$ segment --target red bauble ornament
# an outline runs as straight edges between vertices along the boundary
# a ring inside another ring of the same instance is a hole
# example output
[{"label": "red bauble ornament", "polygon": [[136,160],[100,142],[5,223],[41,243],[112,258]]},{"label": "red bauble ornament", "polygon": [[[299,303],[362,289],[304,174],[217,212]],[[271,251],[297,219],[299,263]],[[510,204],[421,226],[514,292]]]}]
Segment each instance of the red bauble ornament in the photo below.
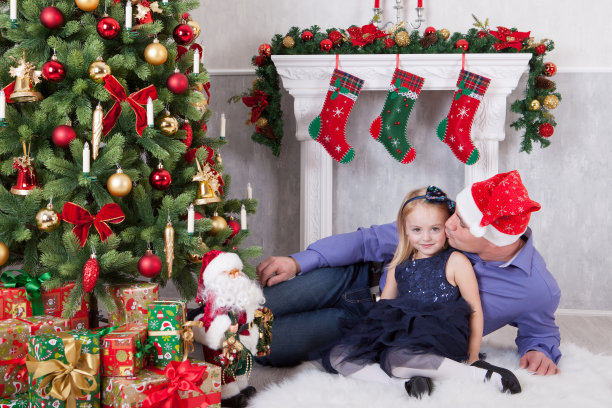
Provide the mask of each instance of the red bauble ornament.
[{"label": "red bauble ornament", "polygon": [[188,121],[184,121],[186,122],[182,125],[180,129],[186,131],[186,135],[184,139],[182,139],[182,142],[186,145],[187,149],[189,149],[192,143],[193,137],[193,130]]},{"label": "red bauble ornament", "polygon": [[467,40],[463,39],[456,41],[455,47],[464,51],[467,51],[469,47],[469,44]]},{"label": "red bauble ornament", "polygon": [[186,24],[180,24],[173,30],[173,37],[176,43],[182,45],[186,45],[193,41],[194,37],[194,33],[192,27]]},{"label": "red bauble ornament", "polygon": [[49,6],[44,8],[41,12],[40,17],[40,21],[43,26],[49,29],[54,30],[62,27],[65,22],[65,18],[62,12],[57,7]]},{"label": "red bauble ornament", "polygon": [[263,67],[267,62],[268,58],[263,56],[256,56],[254,60],[254,64],[259,67]]},{"label": "red bauble ornament", "polygon": [[301,39],[304,41],[312,41],[314,37],[314,36],[312,32],[307,30],[308,31],[304,31],[301,35]]},{"label": "red bauble ornament", "polygon": [[385,48],[389,48],[395,45],[396,45],[394,39],[390,38],[385,38],[384,40]]},{"label": "red bauble ornament", "polygon": [[478,38],[483,38],[487,36],[489,32],[482,30],[477,33]]},{"label": "red bauble ornament", "polygon": [[170,187],[172,180],[171,175],[168,171],[164,169],[162,164],[160,163],[157,169],[152,172],[149,177],[149,181],[152,187],[158,190],[164,190]]},{"label": "red bauble ornament", "polygon": [[430,34],[434,34],[436,33],[436,29],[434,27],[430,26],[425,29],[424,34],[426,36]]},{"label": "red bauble ornament", "polygon": [[68,148],[71,141],[76,138],[76,133],[74,129],[69,125],[60,125],[53,130],[52,135],[52,140],[55,145],[61,148]]},{"label": "red bauble ornament", "polygon": [[259,55],[262,56],[269,57],[271,54],[271,48],[270,44],[264,43],[259,46],[258,51]]},{"label": "red bauble ornament", "polygon": [[330,39],[334,46],[340,44],[343,38],[342,34],[337,30],[332,30],[328,35],[329,41]]},{"label": "red bauble ornament", "polygon": [[145,255],[140,258],[137,265],[138,270],[141,275],[148,278],[152,278],[156,276],[161,272],[162,266],[162,261],[157,255],[153,254],[152,250],[148,249]]},{"label": "red bauble ornament", "polygon": [[100,36],[105,39],[111,39],[115,38],[119,34],[121,30],[119,22],[115,19],[107,15],[105,15],[97,24],[97,31]]},{"label": "red bauble ornament", "polygon": [[240,223],[233,219],[232,219],[227,223],[229,228],[231,228],[232,232],[229,238],[232,238],[241,231],[241,227]]},{"label": "red bauble ornament", "polygon": [[86,293],[90,293],[94,288],[97,282],[99,275],[99,265],[97,260],[95,254],[92,254],[89,260],[85,264],[83,270],[83,289]]},{"label": "red bauble ornament", "polygon": [[194,43],[188,48],[191,50],[198,50],[199,52],[200,59],[202,59],[204,54],[202,46],[196,43]]},{"label": "red bauble ornament", "polygon": [[551,77],[555,75],[557,71],[557,68],[555,64],[551,62],[548,62],[544,64],[543,73],[546,76]]},{"label": "red bauble ornament", "polygon": [[554,131],[554,127],[549,123],[544,123],[539,126],[538,131],[541,136],[545,138],[551,137],[553,135]]},{"label": "red bauble ornament", "polygon": [[48,61],[43,65],[42,70],[42,75],[44,79],[50,82],[58,82],[62,81],[65,77],[66,73],[65,68],[61,62],[57,61],[56,55],[53,55],[50,61]]},{"label": "red bauble ornament", "polygon": [[325,39],[320,42],[320,49],[323,51],[328,52],[332,49],[333,45],[332,41],[329,39]]},{"label": "red bauble ornament", "polygon": [[185,92],[189,87],[189,82],[188,78],[184,74],[179,72],[175,72],[168,77],[166,85],[168,89],[172,92],[176,94],[181,94]]},{"label": "red bauble ornament", "polygon": [[535,47],[535,51],[537,55],[541,55],[545,53],[546,51],[546,46],[543,44],[542,44]]}]

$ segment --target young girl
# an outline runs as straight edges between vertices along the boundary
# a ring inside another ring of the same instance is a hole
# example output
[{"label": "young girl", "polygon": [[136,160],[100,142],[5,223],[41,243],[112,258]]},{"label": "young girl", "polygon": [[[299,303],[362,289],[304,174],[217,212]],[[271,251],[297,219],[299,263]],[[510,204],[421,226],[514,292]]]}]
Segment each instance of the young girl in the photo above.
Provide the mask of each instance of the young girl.
[{"label": "young girl", "polygon": [[418,397],[425,393],[430,394],[433,387],[431,379],[462,376],[495,383],[504,392],[518,393],[521,389],[517,379],[511,371],[478,360],[483,330],[483,318],[476,278],[469,260],[461,253],[447,246],[444,223],[454,212],[455,203],[438,188],[431,186],[408,193],[404,200],[397,217],[399,243],[393,258],[388,267],[386,283],[379,302],[375,304],[362,321],[346,329],[344,337],[324,354],[323,363],[327,370],[355,378],[402,384],[410,395]]}]

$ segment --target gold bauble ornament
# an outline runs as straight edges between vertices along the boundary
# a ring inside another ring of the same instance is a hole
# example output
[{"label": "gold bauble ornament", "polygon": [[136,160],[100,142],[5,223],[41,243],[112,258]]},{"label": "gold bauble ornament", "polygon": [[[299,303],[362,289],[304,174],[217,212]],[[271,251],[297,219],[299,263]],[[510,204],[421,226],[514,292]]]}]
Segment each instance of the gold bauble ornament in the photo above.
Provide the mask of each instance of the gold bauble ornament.
[{"label": "gold bauble ornament", "polygon": [[175,117],[171,116],[167,110],[164,116],[160,119],[158,127],[163,134],[168,135],[173,135],[178,131],[179,127],[178,121]]},{"label": "gold bauble ornament", "polygon": [[559,104],[559,100],[557,96],[553,95],[549,95],[544,98],[542,105],[548,109],[555,109]]},{"label": "gold bauble ornament", "polygon": [[287,48],[293,48],[295,45],[295,40],[290,36],[285,36],[282,41],[284,47]]},{"label": "gold bauble ornament", "polygon": [[[203,258],[203,256],[201,255],[188,253],[187,257],[190,263],[201,263]],[[197,246],[204,251],[208,251],[209,250],[208,246],[204,243],[201,237],[199,237]]]},{"label": "gold bauble ornament", "polygon": [[151,44],[147,45],[144,51],[144,58],[149,64],[157,66],[165,63],[167,59],[168,54],[167,50],[165,46],[161,44],[156,37]]},{"label": "gold bauble ornament", "polygon": [[539,110],[541,106],[540,102],[536,99],[534,99],[530,102],[529,106],[529,110],[534,111],[535,111]]},{"label": "gold bauble ornament", "polygon": [[220,232],[224,230],[228,227],[227,221],[216,213],[215,212],[212,218],[211,216],[212,225],[212,229],[208,232],[212,235],[216,235]]},{"label": "gold bauble ornament", "polygon": [[439,32],[444,40],[448,40],[450,36],[450,31],[448,29],[444,28],[440,30],[439,31]]},{"label": "gold bauble ornament", "polygon": [[93,11],[97,8],[99,4],[99,0],[75,0],[75,3],[79,9],[83,10],[88,12]]},{"label": "gold bauble ornament", "polygon": [[410,38],[409,34],[405,31],[399,31],[395,36],[395,41],[397,45],[401,47],[408,46],[410,43]]},{"label": "gold bauble ornament", "polygon": [[103,83],[106,76],[111,74],[111,70],[110,66],[103,61],[102,57],[98,57],[96,61],[92,62],[89,67],[89,76],[94,82],[99,83]]},{"label": "gold bauble ornament", "polygon": [[116,172],[108,178],[107,183],[107,188],[111,195],[118,197],[123,197],[130,193],[132,186],[132,181],[128,175],[123,172],[123,171],[120,167]]},{"label": "gold bauble ornament", "polygon": [[192,28],[194,34],[193,39],[194,40],[200,35],[201,29],[199,24],[194,20],[190,20],[186,23]]},{"label": "gold bauble ornament", "polygon": [[262,117],[260,117],[256,122],[256,126],[260,128],[266,127],[268,125],[268,121],[266,118]]},{"label": "gold bauble ornament", "polygon": [[42,209],[36,214],[35,218],[37,227],[41,230],[46,232],[50,232],[56,229],[60,226],[61,218],[60,214],[54,210],[53,206],[50,202],[46,207],[47,208]]},{"label": "gold bauble ornament", "polygon": [[8,247],[2,242],[0,242],[0,266],[4,265],[8,260],[9,258],[10,253]]}]

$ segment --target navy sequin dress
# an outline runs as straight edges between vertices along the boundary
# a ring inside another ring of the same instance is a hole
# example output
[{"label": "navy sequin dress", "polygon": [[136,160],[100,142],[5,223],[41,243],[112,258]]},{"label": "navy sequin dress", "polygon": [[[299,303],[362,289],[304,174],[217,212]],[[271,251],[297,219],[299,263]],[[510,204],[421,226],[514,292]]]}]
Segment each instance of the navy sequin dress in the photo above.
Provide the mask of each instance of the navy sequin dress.
[{"label": "navy sequin dress", "polygon": [[[336,372],[330,361],[330,357],[337,364],[339,355],[345,361],[359,366],[374,362],[383,363],[387,350],[401,348],[411,354],[420,354],[431,353],[458,361],[466,360],[468,349],[470,307],[460,295],[458,288],[447,281],[445,270],[448,259],[454,250],[450,248],[428,258],[404,261],[396,267],[395,276],[398,288],[398,296],[394,299],[384,299],[374,304],[366,316],[359,322],[343,329],[344,334],[339,342],[331,346],[323,357],[323,364],[329,372]],[[388,366],[391,362],[385,361],[383,365]]]}]

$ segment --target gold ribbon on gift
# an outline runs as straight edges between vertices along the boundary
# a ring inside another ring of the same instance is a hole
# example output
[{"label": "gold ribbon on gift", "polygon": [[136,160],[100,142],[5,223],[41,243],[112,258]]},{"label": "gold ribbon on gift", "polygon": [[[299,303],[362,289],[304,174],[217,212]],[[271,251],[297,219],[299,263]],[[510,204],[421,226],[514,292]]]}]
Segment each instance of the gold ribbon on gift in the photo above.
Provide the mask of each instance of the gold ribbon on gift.
[{"label": "gold ribbon on gift", "polygon": [[76,408],[76,397],[85,396],[87,391],[91,391],[95,390],[97,386],[96,375],[98,373],[100,361],[98,355],[86,353],[81,353],[81,341],[77,340],[72,336],[66,333],[59,332],[53,335],[60,337],[64,345],[65,355],[67,364],[57,359],[43,361],[39,361],[30,355],[27,356],[26,361],[27,369],[32,374],[34,379],[44,377],[38,387],[39,391],[45,389],[50,382],[52,386],[49,396],[66,402],[68,408]]}]

